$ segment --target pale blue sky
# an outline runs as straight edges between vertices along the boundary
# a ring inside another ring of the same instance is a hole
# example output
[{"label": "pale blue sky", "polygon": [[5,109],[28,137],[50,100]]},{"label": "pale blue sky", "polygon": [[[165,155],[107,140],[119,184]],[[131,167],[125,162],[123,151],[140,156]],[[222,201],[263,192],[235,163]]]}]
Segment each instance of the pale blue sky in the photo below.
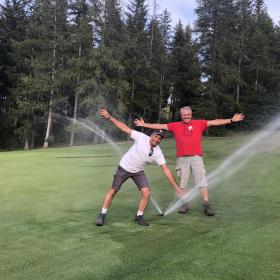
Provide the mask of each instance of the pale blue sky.
[{"label": "pale blue sky", "polygon": [[[194,10],[196,6],[196,0],[156,0],[159,7],[157,12],[160,13],[166,8],[171,13],[174,27],[180,18],[184,24],[192,24],[195,19],[195,14]],[[275,24],[279,25],[280,19],[280,0],[264,0],[267,7],[268,13],[273,20]],[[152,13],[153,0],[146,0],[150,7],[150,13]],[[129,2],[129,0],[119,0],[124,4]],[[0,0],[0,4],[4,2],[4,0]]]},{"label": "pale blue sky", "polygon": [[[166,8],[171,14],[173,21],[174,26],[180,20],[185,24],[192,24],[195,19],[195,14],[194,10],[196,6],[196,0],[157,0],[157,4],[159,7],[157,12],[160,13]],[[268,13],[273,20],[275,24],[279,24],[280,18],[280,0],[264,0],[267,7]],[[152,13],[153,0],[146,0],[150,7],[150,13]],[[122,3],[128,3],[130,0],[121,0]]]}]

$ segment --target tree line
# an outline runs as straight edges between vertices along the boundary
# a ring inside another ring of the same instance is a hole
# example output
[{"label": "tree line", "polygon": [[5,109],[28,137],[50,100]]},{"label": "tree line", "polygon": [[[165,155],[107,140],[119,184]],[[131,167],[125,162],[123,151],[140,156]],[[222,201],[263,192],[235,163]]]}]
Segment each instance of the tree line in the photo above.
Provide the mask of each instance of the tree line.
[{"label": "tree line", "polygon": [[[197,19],[193,26],[185,26],[179,21],[173,29],[171,25],[171,15],[166,9],[158,15],[155,1],[151,14],[145,0],[131,0],[125,8],[118,0],[6,0],[0,6],[0,149],[30,148],[42,146],[46,148],[53,143],[67,143],[71,145],[80,143],[85,135],[80,127],[71,122],[66,125],[57,118],[62,116],[74,119],[87,119],[99,124],[101,120],[97,113],[102,106],[108,108],[114,116],[121,118],[131,126],[135,117],[142,117],[148,122],[163,122],[177,120],[179,107],[192,105],[194,117],[210,119],[228,117],[237,112],[243,112],[248,120],[241,125],[240,129],[250,129],[259,127],[273,114],[277,113],[280,102],[280,27],[272,21],[268,14],[263,0],[197,0],[196,14]],[[101,122],[105,131],[117,138],[121,136],[114,128]],[[101,141],[97,135],[87,136],[87,141]],[[211,133],[219,133],[213,129]]]}]

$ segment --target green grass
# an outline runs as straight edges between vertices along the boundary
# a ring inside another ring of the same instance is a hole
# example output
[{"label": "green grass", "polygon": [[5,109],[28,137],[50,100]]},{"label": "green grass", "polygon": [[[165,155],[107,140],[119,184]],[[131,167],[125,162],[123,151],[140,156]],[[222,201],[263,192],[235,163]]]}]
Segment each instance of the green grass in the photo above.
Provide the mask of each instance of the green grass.
[{"label": "green grass", "polygon": [[[113,202],[112,206],[108,213],[104,227],[96,227],[94,223],[101,206],[103,198],[113,179],[113,175],[120,158],[109,145],[97,145],[80,147],[1,153],[0,184],[0,279],[8,280],[25,279],[126,279],[171,279],[212,280],[279,279],[280,271],[280,219],[279,189],[280,175],[280,150],[260,151],[239,172],[211,187],[209,196],[218,215],[210,218],[203,215],[199,196],[191,202],[191,209],[188,215],[171,214],[160,218],[151,203],[146,211],[145,216],[150,223],[150,227],[141,227],[134,224],[133,217],[137,208],[139,194],[132,182],[127,182]],[[246,136],[241,137],[211,138],[204,139],[205,162],[208,173],[213,170],[245,140]],[[166,209],[173,197],[173,193],[159,167],[151,165],[145,169],[151,183],[153,196],[162,209]],[[167,140],[161,144],[171,169],[175,167],[175,153],[173,140]],[[129,144],[121,143],[121,148],[126,150]]]}]

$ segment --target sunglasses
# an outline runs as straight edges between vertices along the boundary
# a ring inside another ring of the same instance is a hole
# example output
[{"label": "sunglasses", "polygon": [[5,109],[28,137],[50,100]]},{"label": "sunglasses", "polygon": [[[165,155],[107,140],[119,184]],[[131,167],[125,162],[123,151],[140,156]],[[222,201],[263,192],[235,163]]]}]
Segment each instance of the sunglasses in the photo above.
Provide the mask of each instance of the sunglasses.
[{"label": "sunglasses", "polygon": [[149,152],[149,156],[152,156],[153,154],[153,148],[151,147]]}]

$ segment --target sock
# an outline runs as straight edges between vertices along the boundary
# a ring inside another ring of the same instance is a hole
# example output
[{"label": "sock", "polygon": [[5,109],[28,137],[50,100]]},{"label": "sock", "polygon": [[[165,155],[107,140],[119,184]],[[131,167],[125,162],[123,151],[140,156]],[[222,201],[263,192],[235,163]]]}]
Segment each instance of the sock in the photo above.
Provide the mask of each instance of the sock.
[{"label": "sock", "polygon": [[102,214],[106,214],[108,210],[107,208],[102,208],[101,212]]},{"label": "sock", "polygon": [[143,212],[138,210],[137,215],[138,216],[142,216],[143,214]]}]

